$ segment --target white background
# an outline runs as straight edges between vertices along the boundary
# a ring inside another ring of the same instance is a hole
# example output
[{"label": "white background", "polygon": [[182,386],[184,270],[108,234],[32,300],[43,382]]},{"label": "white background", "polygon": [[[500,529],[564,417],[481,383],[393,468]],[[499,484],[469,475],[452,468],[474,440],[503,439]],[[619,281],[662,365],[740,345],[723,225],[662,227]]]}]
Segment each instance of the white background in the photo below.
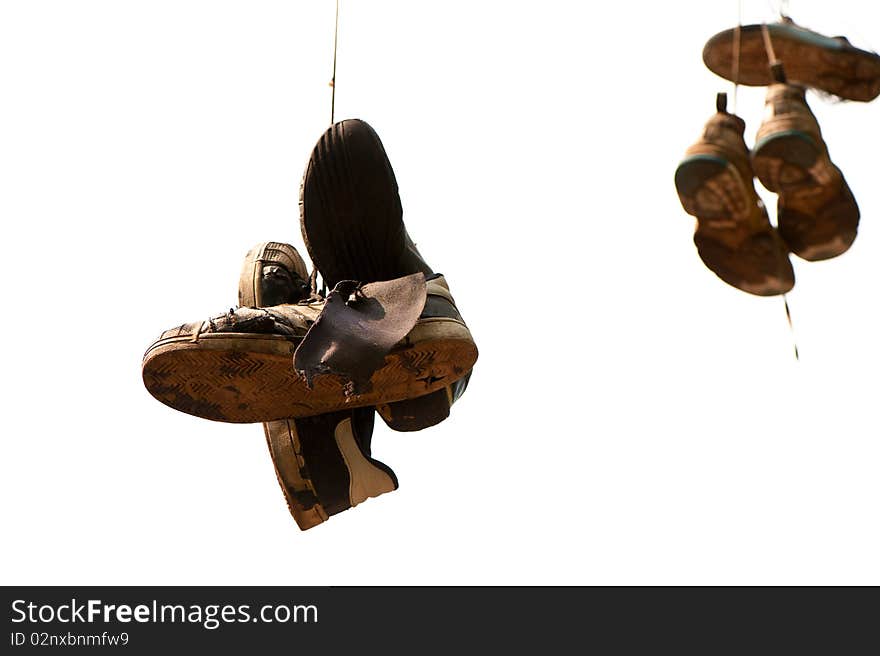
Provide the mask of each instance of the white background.
[{"label": "white background", "polygon": [[[394,433],[378,421],[373,454],[396,470],[402,487],[302,533],[289,517],[258,425],[218,424],[173,411],[150,397],[140,380],[140,357],[163,329],[223,311],[235,303],[240,262],[251,244],[274,238],[301,246],[297,207],[298,185],[311,147],[329,123],[334,8],[332,1],[6,1],[0,4],[0,216],[3,228],[2,525],[0,577],[9,584],[880,584],[877,279],[880,266],[879,104],[833,103],[810,96],[833,158],[847,177],[863,212],[860,234],[851,250],[835,261],[794,264],[798,283],[789,297],[801,360],[796,362],[781,299],[752,297],[722,283],[701,264],[691,240],[695,221],[682,211],[673,184],[674,168],[714,110],[714,93],[733,89],[702,66],[705,39],[737,22],[737,2],[431,2],[341,0],[336,117],[367,119],[381,136],[397,173],[408,227],[431,265],[446,274],[481,352],[469,390],[444,424],[417,434]],[[788,8],[795,21],[829,35],[846,34],[857,47],[880,49],[880,11],[874,2],[794,0]],[[764,90],[741,88],[736,101],[751,143],[762,114]],[[774,19],[773,2],[743,1],[743,23]],[[759,188],[772,211],[776,199]]]}]

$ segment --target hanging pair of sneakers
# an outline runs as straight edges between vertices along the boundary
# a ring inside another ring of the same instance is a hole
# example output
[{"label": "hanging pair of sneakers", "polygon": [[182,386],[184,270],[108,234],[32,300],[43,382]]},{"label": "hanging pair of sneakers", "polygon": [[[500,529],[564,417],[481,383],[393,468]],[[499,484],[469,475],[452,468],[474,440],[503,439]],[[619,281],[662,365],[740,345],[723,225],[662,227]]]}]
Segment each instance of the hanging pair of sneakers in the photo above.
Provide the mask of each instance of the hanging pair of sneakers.
[{"label": "hanging pair of sneakers", "polygon": [[301,227],[310,257],[332,291],[325,299],[319,295],[296,248],[282,242],[260,243],[247,254],[239,282],[239,307],[201,322],[187,323],[165,332],[145,353],[142,370],[145,386],[155,398],[177,410],[208,419],[231,422],[262,422],[275,469],[291,513],[301,529],[307,529],[367,499],[397,489],[397,478],[390,468],[370,456],[375,410],[393,430],[414,431],[434,425],[447,417],[451,406],[465,390],[478,350],[441,275],[433,273],[407,235],[394,173],[377,133],[364,121],[350,120],[334,124],[319,140],[309,160],[301,188]]},{"label": "hanging pair of sneakers", "polygon": [[[851,100],[868,101],[880,94],[880,56],[853,47],[843,38],[830,39],[785,20],[780,24],[737,27],[711,37],[702,56],[710,70],[732,81],[750,85],[768,85],[764,119],[758,131],[754,148],[750,151],[743,140],[745,121],[726,111],[726,94],[718,94],[715,115],[709,119],[699,140],[688,149],[675,174],[675,186],[684,210],[697,218],[694,240],[703,263],[725,282],[744,291],[765,296],[787,293],[795,283],[789,252],[811,261],[833,258],[845,252],[855,240],[860,216],[857,203],[839,168],[831,160],[816,119],[805,99],[807,86]],[[755,178],[777,195],[777,229],[772,226],[754,184]],[[794,71],[791,81],[785,77],[788,71]]]}]

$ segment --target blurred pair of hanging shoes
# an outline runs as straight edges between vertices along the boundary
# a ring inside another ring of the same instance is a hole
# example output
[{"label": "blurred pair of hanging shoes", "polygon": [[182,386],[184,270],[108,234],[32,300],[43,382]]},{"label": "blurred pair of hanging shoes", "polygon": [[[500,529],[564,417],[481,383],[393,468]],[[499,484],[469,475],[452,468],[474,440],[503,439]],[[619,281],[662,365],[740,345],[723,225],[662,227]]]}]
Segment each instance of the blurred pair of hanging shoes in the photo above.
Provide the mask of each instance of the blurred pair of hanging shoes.
[{"label": "blurred pair of hanging shoes", "polygon": [[743,138],[745,123],[742,119],[726,111],[726,94],[718,94],[717,113],[706,123],[701,139],[687,149],[684,159],[675,172],[675,185],[684,210],[697,218],[694,240],[700,257],[707,267],[727,283],[749,293],[760,295],[783,294],[794,286],[794,274],[784,244],[770,222],[765,208],[754,187],[754,176],[749,151]]},{"label": "blurred pair of hanging shoes", "polygon": [[393,471],[369,456],[375,407],[391,429],[404,431],[419,430],[445,420],[454,401],[462,395],[478,353],[475,344],[456,307],[444,277],[431,271],[406,234],[395,176],[377,134],[364,121],[352,120],[335,124],[319,140],[308,163],[301,190],[301,226],[308,251],[325,282],[334,288],[325,300],[307,281],[306,265],[292,246],[278,242],[261,243],[247,254],[239,285],[239,307],[202,322],[188,323],[166,332],[144,354],[143,382],[154,397],[173,408],[208,419],[233,422],[263,422],[276,472],[290,509],[300,528],[307,529],[370,497],[398,488]]},{"label": "blurred pair of hanging shoes", "polygon": [[[795,285],[794,273],[788,255],[790,251],[807,260],[829,259],[846,251],[855,240],[859,218],[858,206],[841,172],[832,162],[815,117],[807,105],[802,87],[779,82],[768,89],[765,119],[758,131],[755,147],[750,153],[743,138],[745,124],[742,119],[726,111],[724,94],[719,94],[717,112],[707,123],[701,138],[688,149],[675,174],[676,188],[684,210],[698,219],[694,239],[701,258],[708,268],[730,285],[756,295],[774,295],[787,293]],[[753,185],[756,176],[768,190],[778,193],[777,210],[778,230],[771,225],[765,207]]]},{"label": "blurred pair of hanging shoes", "polygon": [[[724,281],[746,292],[761,295],[785,294],[795,283],[789,252],[811,261],[832,258],[848,250],[856,237],[860,210],[840,170],[831,161],[817,121],[806,102],[804,86],[787,82],[786,72],[795,70],[798,81],[855,100],[870,100],[880,92],[880,56],[853,48],[844,38],[830,39],[785,21],[780,24],[739,27],[712,37],[703,52],[708,67],[720,75],[748,84],[768,84],[764,119],[758,131],[755,146],[750,153],[743,139],[745,121],[726,111],[726,95],[718,95],[717,112],[708,122],[700,140],[688,149],[675,174],[676,189],[685,211],[698,218],[694,238],[701,260]],[[770,223],[766,210],[753,185],[756,176],[767,189],[777,194],[777,230]]]}]

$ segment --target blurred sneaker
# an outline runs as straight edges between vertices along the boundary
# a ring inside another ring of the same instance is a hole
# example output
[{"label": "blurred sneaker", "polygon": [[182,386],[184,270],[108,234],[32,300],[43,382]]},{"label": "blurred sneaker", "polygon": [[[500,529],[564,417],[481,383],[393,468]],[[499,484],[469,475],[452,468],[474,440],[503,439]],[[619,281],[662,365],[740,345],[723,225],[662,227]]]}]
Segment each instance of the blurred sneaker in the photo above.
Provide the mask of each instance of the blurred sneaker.
[{"label": "blurred sneaker", "polygon": [[[404,225],[396,178],[382,143],[375,131],[364,121],[352,119],[336,123],[323,134],[313,150],[303,178],[300,203],[302,234],[312,260],[328,285],[333,286],[341,280],[368,282],[394,279],[416,273],[424,273],[428,282],[428,302],[419,323],[431,324],[435,330],[458,333],[467,328],[456,308],[445,279],[432,271],[415,246]],[[435,424],[447,417],[451,403],[464,392],[477,352],[471,337],[474,358],[463,359],[456,368],[456,373],[446,381],[446,389],[403,401],[402,405],[381,403],[378,411],[388,425],[395,430],[418,430]]]},{"label": "blurred sneaker", "polygon": [[787,293],[794,286],[794,274],[785,246],[770,223],[764,206],[755,189],[748,150],[743,139],[745,125],[742,119],[726,111],[726,94],[718,94],[716,114],[707,122],[701,138],[688,149],[675,174],[675,184],[683,209],[697,219],[694,241],[705,265],[728,284],[749,293],[765,296]]},{"label": "blurred sneaker", "polygon": [[807,260],[821,260],[834,257],[846,251],[856,238],[860,214],[856,201],[840,170],[831,161],[817,121],[807,104],[804,87],[778,82],[768,88],[764,120],[758,131],[752,155],[752,163],[756,176],[766,188],[778,194],[777,220],[779,233],[792,252]]},{"label": "blurred sneaker", "polygon": [[[790,81],[805,85],[848,100],[868,102],[880,95],[880,55],[853,47],[845,37],[828,37],[795,24],[790,18],[784,18],[782,22],[766,24],[775,58],[784,65]],[[767,86],[773,83],[762,24],[740,26],[738,38],[739,60],[738,65],[733,61],[738,28],[729,29],[712,36],[704,46],[703,59],[707,67],[719,76],[740,84],[752,86]]]}]

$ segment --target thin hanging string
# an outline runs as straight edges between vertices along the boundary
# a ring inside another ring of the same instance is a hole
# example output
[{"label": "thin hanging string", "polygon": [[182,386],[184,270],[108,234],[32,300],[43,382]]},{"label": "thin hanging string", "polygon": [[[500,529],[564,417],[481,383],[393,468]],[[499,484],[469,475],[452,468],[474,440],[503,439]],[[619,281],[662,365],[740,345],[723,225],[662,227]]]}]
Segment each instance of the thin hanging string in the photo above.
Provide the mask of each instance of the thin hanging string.
[{"label": "thin hanging string", "polygon": [[313,267],[309,277],[309,284],[310,288],[311,298],[315,298],[317,295],[317,278],[318,272],[316,267]]},{"label": "thin hanging string", "polygon": [[338,35],[339,0],[336,0],[335,22],[334,35],[333,64],[333,70],[330,85],[332,89],[331,96],[331,119],[330,124],[333,125],[335,121],[335,102],[336,80],[337,51]]},{"label": "thin hanging string", "polygon": [[317,278],[319,273],[316,267],[313,267],[309,277],[309,283],[310,295],[306,301],[308,303],[319,302],[325,299],[327,294],[326,291],[326,284],[322,276],[322,283],[320,293],[317,287]]},{"label": "thin hanging string", "polygon": [[[784,81],[784,74],[781,63],[777,60],[767,24],[765,22],[762,26],[762,33],[768,62],[773,75],[774,81]],[[793,326],[790,309],[787,299],[787,294],[782,294],[786,316],[792,338],[795,358],[799,361],[799,352]]]},{"label": "thin hanging string", "polygon": [[767,24],[763,22],[762,27],[762,34],[769,65],[772,67],[777,61],[773,47]]},{"label": "thin hanging string", "polygon": [[773,0],[768,0],[768,4],[771,14],[778,14],[779,17],[782,18],[788,15],[788,0],[780,0],[777,2],[773,2]]},{"label": "thin hanging string", "polygon": [[789,16],[788,8],[789,4],[788,0],[780,0],[779,8],[779,12],[781,19]]},{"label": "thin hanging string", "polygon": [[792,337],[795,359],[799,361],[799,353],[796,338],[794,332],[793,324],[790,311],[789,305],[787,299],[787,295],[783,293],[782,297],[784,302],[784,307],[788,323]]},{"label": "thin hanging string", "polygon": [[740,66],[741,50],[741,36],[742,14],[742,0],[739,0],[737,4],[738,8],[736,29],[734,29],[732,59],[732,79],[734,84],[733,91],[732,113],[737,115],[737,103],[739,82],[738,82]]},{"label": "thin hanging string", "polygon": [[[331,80],[329,84],[331,88],[331,116],[330,125],[332,126],[335,122],[335,102],[336,80],[337,56],[338,34],[339,0],[336,0],[335,5],[334,41],[333,52],[333,67]],[[326,282],[322,277],[320,294],[317,287],[318,269],[314,267],[309,277],[310,296],[309,301],[318,300],[326,297]]]}]

